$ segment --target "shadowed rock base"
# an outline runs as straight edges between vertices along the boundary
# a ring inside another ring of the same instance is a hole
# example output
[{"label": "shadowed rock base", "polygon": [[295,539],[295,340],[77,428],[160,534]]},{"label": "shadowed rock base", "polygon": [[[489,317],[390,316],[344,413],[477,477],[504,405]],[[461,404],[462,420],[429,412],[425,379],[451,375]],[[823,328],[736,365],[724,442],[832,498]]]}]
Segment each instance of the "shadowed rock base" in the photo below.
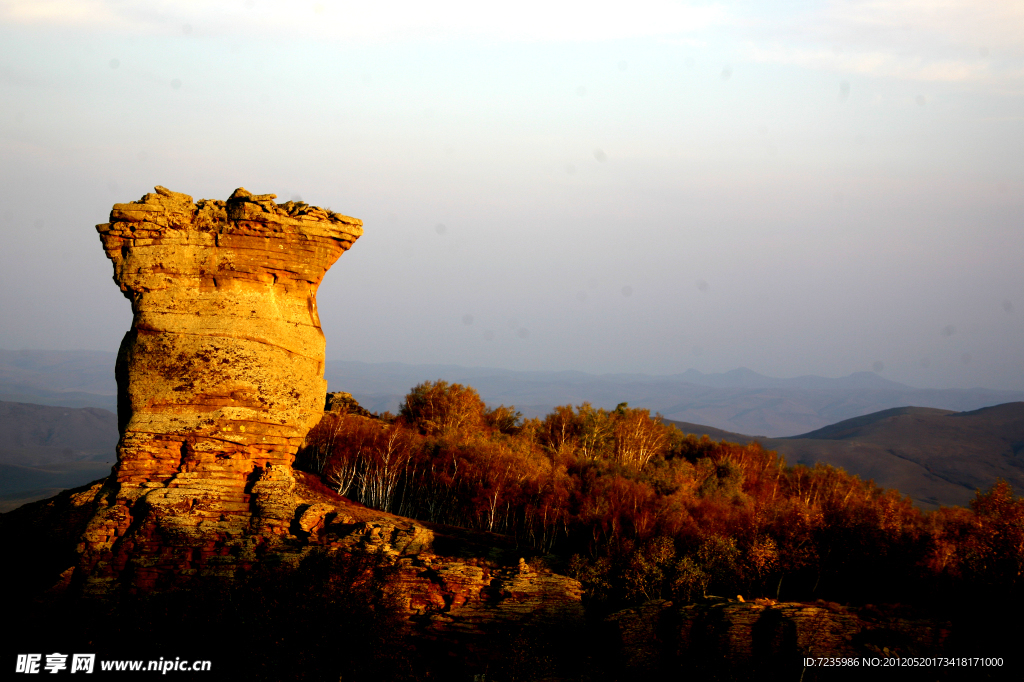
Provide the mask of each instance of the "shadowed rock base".
[{"label": "shadowed rock base", "polygon": [[[874,668],[889,668],[896,658],[909,659],[950,654],[947,648],[952,637],[953,623],[912,613],[901,607],[849,607],[822,601],[813,604],[759,599],[749,602],[712,597],[680,606],[660,599],[615,614],[606,619],[609,649],[616,651],[619,659],[609,664],[633,675],[694,675],[700,679],[771,680],[863,679]],[[916,680],[920,672],[928,679],[939,679],[935,668],[903,672]]]}]

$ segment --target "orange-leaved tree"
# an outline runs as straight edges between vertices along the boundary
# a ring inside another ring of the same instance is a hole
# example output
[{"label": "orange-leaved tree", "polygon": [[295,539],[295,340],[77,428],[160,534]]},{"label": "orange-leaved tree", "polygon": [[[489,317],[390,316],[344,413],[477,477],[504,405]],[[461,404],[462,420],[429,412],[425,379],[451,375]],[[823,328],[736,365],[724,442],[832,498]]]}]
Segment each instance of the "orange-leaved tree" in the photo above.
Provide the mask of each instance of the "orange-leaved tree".
[{"label": "orange-leaved tree", "polygon": [[484,418],[485,406],[479,395],[473,388],[459,384],[450,384],[442,379],[435,382],[423,382],[414,387],[406,397],[400,408],[399,416],[407,423],[418,428],[426,435],[451,435],[457,433],[465,433],[482,427]]}]

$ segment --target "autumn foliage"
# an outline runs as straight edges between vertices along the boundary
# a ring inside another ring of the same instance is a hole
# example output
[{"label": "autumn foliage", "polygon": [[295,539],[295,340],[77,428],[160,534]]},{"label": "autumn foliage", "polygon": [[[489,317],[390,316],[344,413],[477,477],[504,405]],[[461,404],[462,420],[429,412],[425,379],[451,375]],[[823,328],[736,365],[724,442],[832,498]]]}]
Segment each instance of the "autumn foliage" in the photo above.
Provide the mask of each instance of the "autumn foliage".
[{"label": "autumn foliage", "polygon": [[472,388],[440,381],[419,384],[408,394],[398,417],[377,419],[329,413],[310,434],[296,465],[316,473],[335,490],[363,504],[413,518],[513,536],[524,551],[583,581],[590,604],[612,607],[657,598],[687,601],[711,594],[856,602],[924,602],[939,589],[953,595],[983,590],[1020,597],[1024,582],[1024,503],[1004,482],[977,496],[969,509],[953,507],[923,514],[905,496],[826,465],[790,467],[775,453],[754,444],[744,446],[685,435],[644,410],[622,404],[610,411],[587,404],[559,406],[544,418],[523,420],[513,407],[488,408]]}]

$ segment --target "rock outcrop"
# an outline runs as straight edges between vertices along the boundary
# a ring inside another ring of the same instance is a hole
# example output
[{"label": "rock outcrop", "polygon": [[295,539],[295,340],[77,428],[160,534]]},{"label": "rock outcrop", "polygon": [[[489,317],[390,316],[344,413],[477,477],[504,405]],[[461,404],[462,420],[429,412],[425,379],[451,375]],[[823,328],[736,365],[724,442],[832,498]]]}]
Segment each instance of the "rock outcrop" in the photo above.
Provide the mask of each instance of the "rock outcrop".
[{"label": "rock outcrop", "polygon": [[114,269],[114,279],[132,305],[134,320],[120,347],[117,364],[119,427],[118,461],[102,497],[104,501],[86,532],[80,569],[92,590],[102,591],[128,571],[133,587],[151,590],[161,578],[204,569],[228,547],[243,563],[251,552],[236,544],[247,536],[253,551],[259,537],[288,535],[291,519],[288,507],[295,484],[290,465],[307,432],[321,416],[327,389],[323,374],[325,344],[316,308],[316,291],[326,271],[363,232],[360,220],[296,202],[274,204],[275,195],[254,195],[240,188],[226,201],[200,200],[159,187],[136,202],[114,205],[109,223],[96,226]]},{"label": "rock outcrop", "polygon": [[[720,675],[728,679],[795,679],[800,677],[805,657],[848,658],[856,661],[935,655],[943,651],[951,636],[952,623],[922,617],[897,606],[850,607],[822,601],[813,604],[760,599],[750,602],[712,597],[692,603],[675,606],[671,601],[650,601],[636,608],[619,612],[605,620],[611,631],[610,647],[618,650],[620,667],[639,673],[682,669],[703,676]],[[881,668],[885,661],[873,664]]]},{"label": "rock outcrop", "polygon": [[324,486],[315,476],[291,469],[297,449],[326,410],[361,411],[348,394],[325,394],[324,344],[316,307],[316,291],[326,271],[362,233],[361,221],[300,203],[274,204],[274,195],[253,195],[240,188],[226,201],[199,200],[158,187],[137,202],[114,205],[109,223],[97,226],[118,285],[131,303],[135,319],[120,348],[117,364],[120,439],[117,462],[109,479],[37,504],[22,515],[36,528],[74,518],[74,529],[50,535],[64,543],[69,532],[79,537],[74,554],[51,552],[59,589],[87,595],[171,590],[197,579],[230,581],[258,566],[295,566],[313,551],[374,554],[399,567],[397,585],[410,617],[435,637],[446,638],[481,632],[487,624],[561,608],[579,608],[581,592],[578,581],[532,568],[507,552],[466,540],[464,531],[423,524],[355,504]]},{"label": "rock outcrop", "polygon": [[370,418],[375,416],[359,404],[350,393],[344,392],[332,392],[327,394],[325,408],[325,412],[331,412],[337,414],[348,414]]},{"label": "rock outcrop", "polygon": [[325,344],[317,312],[316,291],[329,266],[362,234],[361,221],[295,202],[274,205],[274,195],[253,195],[240,188],[226,201],[202,200],[195,204],[189,196],[159,188],[138,202],[114,205],[108,224],[97,226],[106,252],[114,266],[114,279],[133,306],[134,324],[123,340],[118,359],[119,416],[123,433],[116,476],[122,486],[168,485],[173,488],[193,479],[236,489],[256,467],[289,466],[307,431],[321,418],[327,388],[323,376]]}]

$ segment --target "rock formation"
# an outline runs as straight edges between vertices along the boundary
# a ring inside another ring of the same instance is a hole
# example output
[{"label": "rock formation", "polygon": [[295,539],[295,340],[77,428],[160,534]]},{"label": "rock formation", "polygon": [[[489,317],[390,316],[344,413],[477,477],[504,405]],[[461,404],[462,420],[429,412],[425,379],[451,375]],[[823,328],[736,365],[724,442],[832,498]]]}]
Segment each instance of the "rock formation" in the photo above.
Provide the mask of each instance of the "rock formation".
[{"label": "rock formation", "polygon": [[97,226],[105,249],[114,266],[114,279],[133,306],[134,324],[123,340],[118,359],[119,413],[122,431],[116,480],[123,486],[178,485],[201,479],[234,489],[257,467],[289,466],[305,434],[321,417],[327,388],[323,377],[325,344],[316,308],[316,291],[326,271],[362,233],[361,221],[295,202],[274,205],[274,195],[253,195],[240,188],[226,202],[205,200],[193,204],[191,197],[159,188],[138,202],[114,205],[109,224]]},{"label": "rock formation", "polygon": [[[468,652],[499,624],[553,616],[554,623],[581,622],[581,583],[527,564],[501,536],[418,522],[355,504],[324,486],[315,475],[293,470],[291,464],[309,429],[328,411],[371,417],[347,393],[326,394],[324,344],[316,307],[316,291],[327,270],[362,234],[361,221],[300,203],[274,204],[274,195],[253,195],[240,188],[226,201],[199,200],[159,187],[136,203],[114,205],[109,223],[97,226],[118,285],[131,303],[135,318],[117,357],[119,443],[117,464],[107,479],[0,516],[0,533],[25,559],[7,562],[5,583],[35,595],[56,583],[49,593],[108,597],[118,592],[170,592],[195,580],[219,587],[260,566],[288,570],[317,550],[337,555],[373,554],[397,569],[390,585],[400,596],[408,618],[424,638]],[[659,671],[696,671],[699,678],[759,674],[775,665],[780,679],[792,679],[804,656],[859,656],[922,655],[941,650],[949,636],[950,624],[917,619],[890,610],[711,598],[687,605],[655,600],[605,618],[597,661],[607,661],[609,678],[658,677]]]},{"label": "rock formation", "polygon": [[[576,581],[541,570],[468,538],[462,531],[419,523],[354,504],[322,485],[316,477],[290,468],[305,435],[328,410],[362,409],[346,394],[334,394],[328,402],[323,374],[325,345],[316,309],[316,291],[326,271],[362,233],[361,221],[300,203],[273,204],[274,195],[253,195],[240,188],[226,201],[199,200],[159,187],[136,203],[114,205],[109,223],[97,226],[118,285],[131,303],[135,319],[120,348],[117,364],[120,439],[117,463],[109,479],[37,504],[25,514],[34,528],[60,524],[59,542],[78,536],[74,565],[59,564],[61,590],[106,596],[121,588],[138,593],[173,589],[195,579],[231,580],[258,565],[294,566],[313,550],[376,554],[399,566],[399,587],[409,614],[440,638],[479,631],[486,624],[562,607],[579,608],[581,589]],[[68,561],[55,551],[52,562]],[[445,545],[446,557],[434,545]]]},{"label": "rock formation", "polygon": [[273,204],[274,195],[254,195],[240,188],[226,201],[200,200],[160,187],[137,202],[114,205],[109,223],[96,226],[114,269],[114,279],[133,306],[134,323],[122,342],[116,367],[120,437],[118,457],[102,508],[87,530],[82,569],[94,590],[130,568],[132,585],[150,590],[159,576],[204,568],[212,557],[248,533],[285,535],[291,519],[274,505],[287,498],[296,483],[289,467],[306,433],[321,416],[327,389],[323,374],[325,345],[316,308],[316,291],[326,271],[362,233],[361,221],[300,203]]},{"label": "rock formation", "polygon": [[325,412],[330,412],[338,414],[348,414],[371,418],[375,416],[360,405],[349,392],[333,392],[327,394],[325,408]]}]

